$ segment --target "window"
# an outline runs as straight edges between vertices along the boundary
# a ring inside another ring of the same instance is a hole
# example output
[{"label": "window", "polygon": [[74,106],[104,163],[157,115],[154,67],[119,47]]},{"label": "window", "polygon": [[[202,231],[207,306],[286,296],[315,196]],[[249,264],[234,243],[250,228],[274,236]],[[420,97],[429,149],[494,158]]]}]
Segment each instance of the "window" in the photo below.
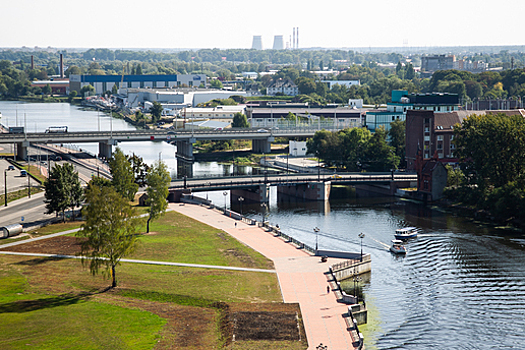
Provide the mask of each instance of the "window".
[{"label": "window", "polygon": [[165,87],[169,87],[169,82],[167,81],[165,81],[164,84]]},{"label": "window", "polygon": [[425,127],[425,132],[429,132],[429,127]]},{"label": "window", "polygon": [[425,118],[424,121],[425,124],[429,124],[430,122],[430,118]]},{"label": "window", "polygon": [[157,82],[155,81],[152,82],[152,87],[155,88],[157,87]]},{"label": "window", "polygon": [[144,88],[144,83],[142,80],[140,83],[140,88]]},{"label": "window", "polygon": [[438,153],[438,158],[442,159],[443,157],[444,159],[444,154],[441,152]]},{"label": "window", "polygon": [[424,136],[424,141],[430,141],[430,136]]},{"label": "window", "polygon": [[132,82],[130,81],[128,81],[127,86],[129,88],[133,87],[132,86]]},{"label": "window", "polygon": [[392,116],[392,121],[395,121],[395,116]]},{"label": "window", "polygon": [[438,143],[437,145],[437,149],[440,150],[444,149],[443,148],[443,147],[442,143]]},{"label": "window", "polygon": [[454,135],[450,135],[450,140],[452,141],[454,139]]},{"label": "window", "polygon": [[437,138],[438,141],[443,141],[443,136],[442,135],[438,135]]}]

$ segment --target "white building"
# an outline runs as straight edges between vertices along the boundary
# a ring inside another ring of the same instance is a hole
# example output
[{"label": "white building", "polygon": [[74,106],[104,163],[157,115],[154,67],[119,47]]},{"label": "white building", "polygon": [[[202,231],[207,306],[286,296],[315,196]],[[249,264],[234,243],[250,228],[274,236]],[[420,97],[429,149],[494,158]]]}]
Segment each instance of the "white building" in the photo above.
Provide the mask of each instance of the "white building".
[{"label": "white building", "polygon": [[290,96],[295,96],[299,94],[299,91],[297,85],[292,82],[292,81],[288,79],[286,80],[279,80],[267,87],[267,95],[274,96],[279,93]]},{"label": "white building", "polygon": [[328,88],[331,89],[335,85],[345,86],[349,88],[350,87],[355,85],[358,86],[360,85],[360,81],[358,80],[322,80],[321,82],[328,84]]},{"label": "white building", "polygon": [[307,152],[307,150],[306,141],[294,141],[290,140],[289,143],[289,155],[295,157],[297,157],[306,156]]}]

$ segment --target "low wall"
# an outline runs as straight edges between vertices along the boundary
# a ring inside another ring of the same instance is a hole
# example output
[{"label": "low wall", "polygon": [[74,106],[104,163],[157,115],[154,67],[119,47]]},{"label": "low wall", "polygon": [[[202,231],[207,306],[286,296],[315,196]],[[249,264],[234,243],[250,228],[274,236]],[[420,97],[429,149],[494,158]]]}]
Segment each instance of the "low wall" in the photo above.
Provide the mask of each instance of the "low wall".
[{"label": "low wall", "polygon": [[371,270],[371,254],[363,254],[363,258],[361,262],[359,253],[352,253],[357,255],[357,259],[353,258],[349,258],[353,260],[351,260],[336,264],[335,264],[330,267],[330,271],[334,276],[335,280],[342,280],[346,279],[351,278],[355,275],[358,275],[370,272]]}]

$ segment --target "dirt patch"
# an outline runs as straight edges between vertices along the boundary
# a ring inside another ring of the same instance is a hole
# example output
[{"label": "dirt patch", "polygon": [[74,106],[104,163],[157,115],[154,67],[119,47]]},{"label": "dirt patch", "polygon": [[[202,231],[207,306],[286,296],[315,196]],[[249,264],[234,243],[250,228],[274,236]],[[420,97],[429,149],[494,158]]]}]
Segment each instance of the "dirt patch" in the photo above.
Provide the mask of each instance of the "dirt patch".
[{"label": "dirt patch", "polygon": [[230,304],[230,310],[229,322],[231,323],[232,337],[236,341],[262,340],[281,341],[300,341],[305,339],[303,326],[299,306],[298,304],[270,303],[258,303],[246,304]]},{"label": "dirt patch", "polygon": [[148,233],[143,233],[143,235],[156,235],[160,233],[156,231],[152,231]]},{"label": "dirt patch", "polygon": [[51,239],[45,239],[5,248],[3,250],[16,252],[37,253],[68,255],[75,255],[81,253],[81,246],[84,239],[66,236],[61,236]]}]

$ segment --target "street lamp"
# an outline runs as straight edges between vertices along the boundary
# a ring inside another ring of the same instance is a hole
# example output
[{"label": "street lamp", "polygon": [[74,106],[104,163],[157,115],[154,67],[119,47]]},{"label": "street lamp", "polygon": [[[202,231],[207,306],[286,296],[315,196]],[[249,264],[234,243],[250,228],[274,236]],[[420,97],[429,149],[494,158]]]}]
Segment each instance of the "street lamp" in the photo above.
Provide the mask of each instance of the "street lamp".
[{"label": "street lamp", "polygon": [[363,250],[362,245],[363,239],[365,236],[365,234],[361,233],[357,236],[361,239],[361,248],[360,259],[361,263],[363,259]]},{"label": "street lamp", "polygon": [[313,229],[316,235],[316,252],[318,249],[318,232],[321,230],[317,227],[316,227]]},{"label": "street lamp", "polygon": [[267,204],[265,203],[261,203],[260,205],[262,209],[262,225],[264,225],[265,219],[264,221],[266,212],[267,206]]},{"label": "street lamp", "polygon": [[224,200],[224,212],[226,212],[226,200],[227,192],[225,191],[223,192]]},{"label": "street lamp", "polygon": [[5,169],[4,172],[4,188],[5,192],[4,194],[5,206],[7,206],[7,173],[8,169]]},{"label": "street lamp", "polygon": [[244,200],[244,199],[242,196],[238,198],[238,200],[240,203],[241,218],[243,215],[242,205]]}]

